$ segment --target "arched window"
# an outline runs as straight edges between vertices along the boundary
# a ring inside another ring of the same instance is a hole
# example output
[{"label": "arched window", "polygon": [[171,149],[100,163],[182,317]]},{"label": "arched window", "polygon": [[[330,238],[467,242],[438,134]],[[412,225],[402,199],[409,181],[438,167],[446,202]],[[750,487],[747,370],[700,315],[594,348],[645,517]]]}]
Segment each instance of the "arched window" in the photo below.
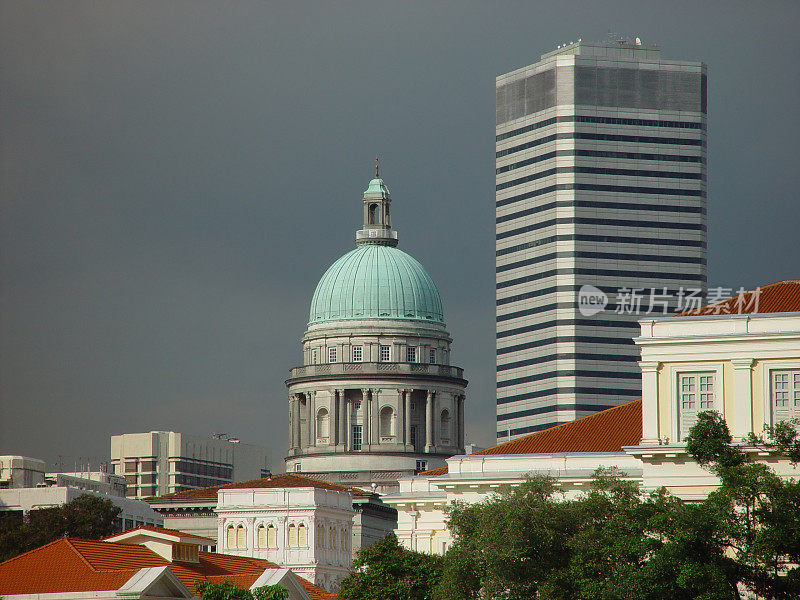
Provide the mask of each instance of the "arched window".
[{"label": "arched window", "polygon": [[334,527],[330,527],[329,536],[329,549],[335,549],[336,531]]},{"label": "arched window", "polygon": [[373,225],[377,224],[378,212],[378,204],[369,204],[368,225]]},{"label": "arched window", "polygon": [[441,414],[441,438],[444,440],[449,440],[450,436],[450,416],[448,410],[444,409]]},{"label": "arched window", "polygon": [[292,547],[297,547],[297,529],[294,524],[290,524],[288,528],[288,546],[294,548]]},{"label": "arched window", "polygon": [[237,548],[246,548],[246,531],[244,525],[238,525],[236,529],[236,544]]},{"label": "arched window", "polygon": [[387,406],[380,411],[380,436],[390,436],[394,435],[394,412],[392,408]]},{"label": "arched window", "polygon": [[277,542],[276,529],[273,524],[269,524],[267,528],[267,548],[277,548]]},{"label": "arched window", "polygon": [[262,524],[260,524],[257,529],[257,546],[260,548],[267,548],[267,542],[266,527]]},{"label": "arched window", "polygon": [[327,408],[321,408],[317,413],[317,436],[320,438],[329,438],[329,414]]},{"label": "arched window", "polygon": [[301,523],[298,527],[298,547],[307,547],[307,529],[305,524]]},{"label": "arched window", "polygon": [[346,528],[342,530],[341,535],[341,550],[346,551],[347,551],[348,547],[348,533],[347,528]]},{"label": "arched window", "polygon": [[318,537],[319,537],[317,545],[321,548],[325,548],[326,543],[325,528],[321,523],[318,527]]},{"label": "arched window", "polygon": [[227,527],[226,546],[229,550],[236,547],[236,537],[235,528],[232,524]]}]

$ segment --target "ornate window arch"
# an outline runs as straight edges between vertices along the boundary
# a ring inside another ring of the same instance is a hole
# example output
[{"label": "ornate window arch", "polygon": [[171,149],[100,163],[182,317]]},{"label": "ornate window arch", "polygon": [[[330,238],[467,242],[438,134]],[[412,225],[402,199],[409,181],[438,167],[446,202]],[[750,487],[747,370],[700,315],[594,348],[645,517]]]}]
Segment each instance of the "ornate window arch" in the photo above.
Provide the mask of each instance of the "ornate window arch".
[{"label": "ornate window arch", "polygon": [[307,528],[304,522],[298,525],[298,547],[303,547],[303,548],[307,547],[308,543]]},{"label": "ornate window arch", "polygon": [[297,547],[298,543],[297,528],[295,524],[291,523],[288,527],[288,547],[293,548]]},{"label": "ornate window arch", "polygon": [[257,526],[256,532],[257,530],[257,548],[267,548],[267,531],[265,525],[262,523]]},{"label": "ornate window arch", "polygon": [[236,529],[233,524],[229,524],[226,529],[226,548],[231,549],[236,548]]},{"label": "ornate window arch", "polygon": [[239,524],[236,528],[236,547],[241,549],[246,548],[246,529],[243,524]]}]

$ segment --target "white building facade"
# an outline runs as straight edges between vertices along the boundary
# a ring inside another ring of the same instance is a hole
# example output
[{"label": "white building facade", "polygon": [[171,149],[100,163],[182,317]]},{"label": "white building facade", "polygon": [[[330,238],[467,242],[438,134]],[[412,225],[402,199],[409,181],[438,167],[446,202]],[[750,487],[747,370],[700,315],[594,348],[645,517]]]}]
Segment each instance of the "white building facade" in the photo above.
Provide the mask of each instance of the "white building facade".
[{"label": "white building facade", "polygon": [[209,438],[170,431],[151,431],[153,432],[116,435],[111,437],[111,462],[115,473],[126,478],[129,498],[142,498],[210,486],[264,477],[269,475],[269,453],[266,447],[241,443],[238,439],[225,437]]},{"label": "white building facade", "polygon": [[[497,441],[501,442],[640,397],[637,348],[630,342],[637,330],[637,310],[616,310],[619,289],[638,290],[643,310],[649,309],[651,289],[661,295],[652,298],[659,312],[665,295],[672,313],[679,289],[706,289],[706,65],[662,59],[658,48],[634,42],[589,43],[578,41],[543,55],[540,61],[496,78],[496,267]],[[581,288],[605,295],[609,303],[600,314],[582,314],[579,305]]]},{"label": "white building facade", "polygon": [[216,511],[218,515],[218,551],[223,553],[265,559],[287,568],[315,584],[332,591],[338,590],[339,583],[349,573],[351,562],[351,544],[354,513],[351,494],[343,491],[313,487],[289,488],[219,489]]},{"label": "white building facade", "polygon": [[340,258],[326,271],[316,288],[312,301],[308,326],[302,340],[303,365],[293,368],[286,383],[289,391],[290,442],[286,460],[286,472],[297,472],[326,480],[385,492],[396,490],[399,477],[443,464],[444,458],[463,451],[465,386],[462,369],[450,364],[451,338],[445,326],[440,295],[431,277],[415,259],[396,248],[398,234],[390,228],[390,192],[377,174],[363,195],[364,225],[356,234],[356,248]]}]

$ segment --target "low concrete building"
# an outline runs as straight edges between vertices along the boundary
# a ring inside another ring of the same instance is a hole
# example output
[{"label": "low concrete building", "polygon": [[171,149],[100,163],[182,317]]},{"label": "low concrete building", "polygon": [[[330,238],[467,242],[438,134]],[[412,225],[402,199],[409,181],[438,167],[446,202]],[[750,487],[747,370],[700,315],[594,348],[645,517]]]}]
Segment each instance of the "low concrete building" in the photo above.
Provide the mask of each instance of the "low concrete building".
[{"label": "low concrete building", "polygon": [[[163,517],[143,501],[127,498],[124,478],[104,472],[85,472],[83,473],[46,473],[35,487],[13,487],[6,489],[0,489],[0,516],[20,518],[31,510],[60,506],[86,494],[109,500],[122,510],[118,518],[117,529],[122,530],[142,525],[163,526]],[[36,459],[25,459],[29,461]]]},{"label": "low concrete building", "polygon": [[0,456],[0,489],[21,488],[25,488],[34,487],[44,482],[46,468],[45,461],[39,459],[21,456],[5,455],[7,456]]},{"label": "low concrete building", "polygon": [[111,462],[115,473],[126,478],[128,488],[127,497],[141,498],[269,476],[269,451],[264,447],[241,443],[237,439],[221,434],[209,438],[170,431],[152,431],[147,433],[134,433],[111,436]]}]

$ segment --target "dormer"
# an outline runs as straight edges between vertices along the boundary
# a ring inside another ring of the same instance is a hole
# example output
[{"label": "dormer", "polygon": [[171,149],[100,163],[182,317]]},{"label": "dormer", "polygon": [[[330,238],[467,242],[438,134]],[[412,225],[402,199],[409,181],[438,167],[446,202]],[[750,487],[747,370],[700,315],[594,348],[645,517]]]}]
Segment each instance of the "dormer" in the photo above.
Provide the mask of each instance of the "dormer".
[{"label": "dormer", "polygon": [[209,546],[215,544],[214,540],[208,538],[197,536],[174,530],[142,526],[106,538],[102,541],[131,545],[140,545],[149,549],[169,562],[194,563],[199,563],[199,554],[200,546]]}]

